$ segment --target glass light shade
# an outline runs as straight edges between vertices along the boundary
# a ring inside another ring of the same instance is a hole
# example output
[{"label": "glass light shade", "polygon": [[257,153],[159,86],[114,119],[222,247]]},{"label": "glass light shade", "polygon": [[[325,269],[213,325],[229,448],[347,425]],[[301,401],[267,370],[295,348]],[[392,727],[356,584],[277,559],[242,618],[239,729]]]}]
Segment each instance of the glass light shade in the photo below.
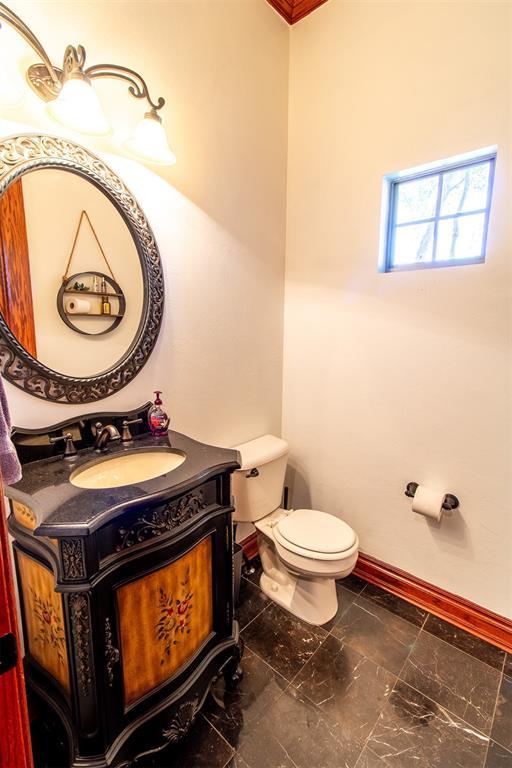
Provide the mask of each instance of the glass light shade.
[{"label": "glass light shade", "polygon": [[99,135],[109,133],[111,128],[102,108],[97,95],[89,82],[84,79],[73,78],[68,80],[64,83],[59,95],[55,100],[48,103],[47,110],[51,117],[71,129],[84,133]]},{"label": "glass light shade", "polygon": [[155,114],[148,113],[144,117],[137,125],[134,134],[125,144],[131,153],[148,162],[163,165],[174,165],[176,162],[176,158],[169,146],[166,134],[160,118]]},{"label": "glass light shade", "polygon": [[8,108],[20,106],[23,102],[23,98],[20,90],[17,89],[9,79],[0,73],[0,106]]}]

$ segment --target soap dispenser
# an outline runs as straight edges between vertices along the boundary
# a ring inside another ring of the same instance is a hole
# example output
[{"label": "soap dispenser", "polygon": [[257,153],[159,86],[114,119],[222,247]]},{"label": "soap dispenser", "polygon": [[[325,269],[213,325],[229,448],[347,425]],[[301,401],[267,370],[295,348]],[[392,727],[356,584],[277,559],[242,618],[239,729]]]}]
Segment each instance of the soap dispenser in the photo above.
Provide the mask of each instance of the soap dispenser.
[{"label": "soap dispenser", "polygon": [[149,426],[153,436],[157,437],[161,437],[167,434],[170,419],[162,407],[162,400],[160,399],[161,391],[154,391],[156,396],[153,404],[149,410],[148,415]]}]

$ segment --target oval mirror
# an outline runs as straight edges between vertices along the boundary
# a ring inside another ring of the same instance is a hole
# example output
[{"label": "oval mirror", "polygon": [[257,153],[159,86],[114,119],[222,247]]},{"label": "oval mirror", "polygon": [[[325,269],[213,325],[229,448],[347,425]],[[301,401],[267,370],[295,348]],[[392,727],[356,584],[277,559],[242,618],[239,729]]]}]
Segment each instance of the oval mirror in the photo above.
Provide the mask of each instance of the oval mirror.
[{"label": "oval mirror", "polygon": [[160,329],[164,296],[161,263],[154,237],[142,211],[119,177],[101,160],[73,142],[47,136],[24,136],[5,139],[0,143],[0,369],[8,380],[33,395],[59,402],[89,402],[108,396],[126,385],[140,370],[150,355]]}]

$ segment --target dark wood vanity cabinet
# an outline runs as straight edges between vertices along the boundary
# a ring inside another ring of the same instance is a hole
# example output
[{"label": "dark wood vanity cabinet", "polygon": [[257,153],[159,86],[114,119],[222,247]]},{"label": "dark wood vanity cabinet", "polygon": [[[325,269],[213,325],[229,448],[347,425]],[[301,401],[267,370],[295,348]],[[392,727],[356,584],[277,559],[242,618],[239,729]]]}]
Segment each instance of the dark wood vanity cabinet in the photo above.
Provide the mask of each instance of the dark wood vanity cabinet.
[{"label": "dark wood vanity cabinet", "polygon": [[[188,457],[184,464],[167,477],[176,476],[169,488],[141,485],[102,491],[69,491],[64,460],[55,458],[8,491],[11,508],[9,525],[13,540],[24,636],[26,675],[29,687],[49,704],[65,724],[70,744],[70,765],[87,767],[128,766],[168,747],[186,733],[203,702],[213,679],[222,671],[234,685],[237,681],[241,650],[237,624],[233,617],[233,573],[230,474],[238,465],[236,452],[202,445],[173,433],[173,447],[177,441]],[[53,488],[51,476],[45,488],[34,488],[45,468],[59,475],[54,495],[68,497],[41,520],[41,509]]]}]

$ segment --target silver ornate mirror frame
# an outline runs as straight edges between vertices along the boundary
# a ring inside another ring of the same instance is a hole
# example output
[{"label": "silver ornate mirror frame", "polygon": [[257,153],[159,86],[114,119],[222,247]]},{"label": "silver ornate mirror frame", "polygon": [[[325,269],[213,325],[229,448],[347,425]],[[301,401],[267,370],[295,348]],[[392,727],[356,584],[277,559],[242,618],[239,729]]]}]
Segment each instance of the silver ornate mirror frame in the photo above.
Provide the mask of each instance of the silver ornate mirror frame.
[{"label": "silver ornate mirror frame", "polygon": [[145,216],[134,197],[121,180],[103,161],[83,147],[63,138],[37,134],[28,134],[0,139],[0,197],[10,184],[25,173],[40,168],[58,168],[78,174],[98,187],[116,207],[130,230],[139,256],[144,286],[144,297],[141,318],[135,337],[126,353],[107,371],[91,377],[71,377],[52,370],[35,359],[17,340],[0,313],[0,373],[9,381],[29,394],[51,401],[72,404],[93,402],[110,396],[125,386],[138,374],[149,358],[157,339],[162,321],[164,302],[164,280],[159,252],[154,236]]}]

